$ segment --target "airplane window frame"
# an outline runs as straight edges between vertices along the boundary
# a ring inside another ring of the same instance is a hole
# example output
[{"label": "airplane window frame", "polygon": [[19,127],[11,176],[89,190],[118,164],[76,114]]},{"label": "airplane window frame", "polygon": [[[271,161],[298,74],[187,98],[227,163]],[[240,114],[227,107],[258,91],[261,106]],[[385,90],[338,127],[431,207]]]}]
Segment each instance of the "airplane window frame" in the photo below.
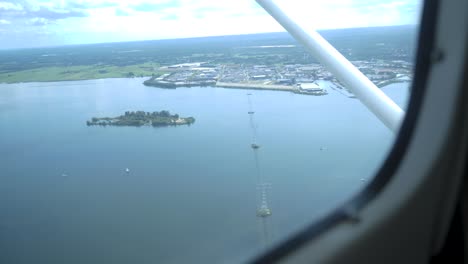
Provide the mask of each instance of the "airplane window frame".
[{"label": "airplane window frame", "polygon": [[442,59],[442,54],[434,52],[435,42],[435,34],[437,23],[437,16],[439,9],[439,0],[423,0],[423,6],[420,20],[413,82],[411,84],[411,93],[406,113],[392,147],[386,159],[370,182],[359,192],[343,204],[320,219],[314,221],[309,225],[280,244],[254,259],[252,263],[258,264],[265,263],[274,263],[282,260],[306,244],[314,240],[340,223],[348,221],[359,222],[358,212],[381,193],[395,174],[403,160],[413,136],[422,105],[432,61],[436,61]]}]

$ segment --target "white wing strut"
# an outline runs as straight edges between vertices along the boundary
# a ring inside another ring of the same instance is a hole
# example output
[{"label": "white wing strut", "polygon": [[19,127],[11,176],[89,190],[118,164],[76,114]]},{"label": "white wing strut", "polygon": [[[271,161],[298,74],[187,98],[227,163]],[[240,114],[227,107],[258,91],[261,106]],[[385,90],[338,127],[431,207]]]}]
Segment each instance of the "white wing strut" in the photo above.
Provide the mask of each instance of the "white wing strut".
[{"label": "white wing strut", "polygon": [[375,85],[361,72],[318,33],[312,29],[307,32],[286,15],[272,0],[255,0],[299,42],[314,56],[338,79],[350,90],[354,93],[357,98],[373,113],[390,129],[395,132],[399,129],[400,123],[404,115],[404,111],[393,101]]}]

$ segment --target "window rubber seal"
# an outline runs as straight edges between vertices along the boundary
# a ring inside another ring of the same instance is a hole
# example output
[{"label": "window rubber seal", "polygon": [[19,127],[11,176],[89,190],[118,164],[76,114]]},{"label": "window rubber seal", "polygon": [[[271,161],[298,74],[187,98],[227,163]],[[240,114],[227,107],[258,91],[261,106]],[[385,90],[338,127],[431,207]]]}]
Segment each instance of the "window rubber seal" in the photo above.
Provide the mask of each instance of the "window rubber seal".
[{"label": "window rubber seal", "polygon": [[274,263],[282,260],[299,249],[306,244],[311,242],[341,222],[356,220],[356,213],[362,209],[384,189],[395,173],[404,158],[412,139],[425,94],[426,86],[434,54],[433,50],[435,37],[435,31],[437,23],[437,16],[439,5],[439,0],[425,0],[423,6],[421,21],[419,28],[416,58],[416,64],[414,72],[414,80],[411,86],[411,93],[407,111],[399,132],[391,149],[386,159],[375,176],[362,191],[358,193],[349,200],[322,218],[313,222],[298,232],[292,235],[283,242],[273,247],[264,253],[258,256],[250,262],[254,264],[265,264]]}]

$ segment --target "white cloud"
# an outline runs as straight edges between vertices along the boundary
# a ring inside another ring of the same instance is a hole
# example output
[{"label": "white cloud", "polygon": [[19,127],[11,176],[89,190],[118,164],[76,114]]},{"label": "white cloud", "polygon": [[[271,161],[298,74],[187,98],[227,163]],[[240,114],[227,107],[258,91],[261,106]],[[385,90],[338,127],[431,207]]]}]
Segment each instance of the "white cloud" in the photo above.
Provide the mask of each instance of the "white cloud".
[{"label": "white cloud", "polygon": [[86,32],[103,33],[107,36],[114,35],[113,41],[128,39],[135,39],[139,40],[148,39],[173,38],[205,36],[221,35],[242,34],[264,32],[281,31],[282,29],[275,21],[251,0],[225,1],[216,1],[216,2],[205,0],[200,1],[186,0],[181,0],[180,6],[176,7],[170,6],[157,11],[149,12],[129,12],[130,16],[115,16],[115,9],[110,8],[104,9],[95,9],[89,11],[90,17],[81,22],[80,30],[84,35]]},{"label": "white cloud", "polygon": [[8,11],[21,11],[23,9],[21,5],[17,4],[15,4],[8,2],[0,1],[0,12],[1,10]]},{"label": "white cloud", "polygon": [[[151,9],[140,12],[130,8],[138,4],[151,2],[149,1],[126,3],[120,5],[130,16],[115,16],[115,8],[107,8],[89,10],[90,17],[82,21],[79,30],[85,34],[86,32],[101,33],[112,37],[113,41],[132,39],[136,40],[221,35],[282,31],[282,27],[252,0],[238,0],[234,1],[222,0],[179,0],[176,5],[166,1],[152,1],[150,5],[144,6]],[[405,3],[400,1],[375,1],[337,0],[333,1],[317,0],[313,1],[291,0],[276,0],[288,13],[302,23],[317,29],[377,26],[393,25],[414,23],[417,18],[405,18],[399,9]]]},{"label": "white cloud", "polygon": [[36,26],[39,25],[46,25],[50,23],[50,20],[43,18],[33,18],[29,20],[29,24],[36,25]]},{"label": "white cloud", "polygon": [[[15,27],[26,32],[33,32],[39,24],[43,33],[61,37],[57,39],[50,39],[51,45],[141,40],[255,33],[284,31],[280,25],[273,19],[253,0],[77,0],[73,1],[61,0],[36,1],[30,0],[0,0],[0,17],[4,20],[24,27]],[[273,0],[300,23],[316,29],[322,29],[413,24],[417,21],[418,12],[410,13],[420,5],[419,0],[309,0]],[[3,36],[8,33],[4,31]]]},{"label": "white cloud", "polygon": [[11,22],[7,20],[1,19],[0,20],[0,25],[6,25],[11,24]]},{"label": "white cloud", "polygon": [[418,1],[411,1],[405,2],[388,0],[382,1],[342,0],[328,1],[320,0],[312,1],[288,0],[276,0],[275,2],[286,11],[288,15],[300,24],[308,26],[317,29],[347,28],[358,27],[387,26],[391,25],[416,24],[419,18],[418,14],[411,15],[403,14],[400,8],[410,3],[418,3]]}]

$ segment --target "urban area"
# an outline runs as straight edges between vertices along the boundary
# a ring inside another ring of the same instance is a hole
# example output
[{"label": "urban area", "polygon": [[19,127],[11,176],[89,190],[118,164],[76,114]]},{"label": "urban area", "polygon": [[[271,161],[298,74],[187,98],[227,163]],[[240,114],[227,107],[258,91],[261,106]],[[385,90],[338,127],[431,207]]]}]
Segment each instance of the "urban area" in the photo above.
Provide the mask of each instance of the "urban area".
[{"label": "urban area", "polygon": [[[326,95],[328,91],[317,82],[321,80],[329,81],[331,88],[340,89],[352,96],[335,77],[320,64],[263,65],[239,64],[215,64],[204,62],[192,62],[160,67],[158,71],[164,73],[160,75],[155,75],[144,83],[145,85],[166,88],[170,88],[200,86],[213,86],[229,88],[279,90],[297,93],[315,95]],[[412,80],[412,71],[413,65],[407,61],[399,60],[386,61],[382,60],[374,60],[372,61],[352,61],[353,64],[362,72],[375,84],[380,87],[397,82],[406,82]]]}]

